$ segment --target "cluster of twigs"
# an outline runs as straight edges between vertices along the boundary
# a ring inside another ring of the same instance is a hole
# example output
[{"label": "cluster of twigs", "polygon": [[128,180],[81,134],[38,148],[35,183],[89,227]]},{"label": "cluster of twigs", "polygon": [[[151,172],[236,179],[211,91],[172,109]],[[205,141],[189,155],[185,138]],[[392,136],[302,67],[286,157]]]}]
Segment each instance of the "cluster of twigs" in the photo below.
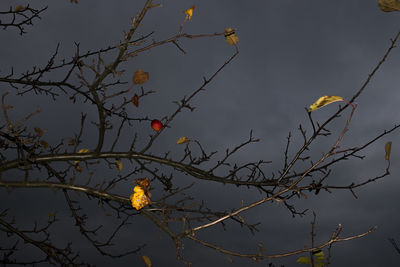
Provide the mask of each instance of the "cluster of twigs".
[{"label": "cluster of twigs", "polygon": [[[150,136],[146,142],[139,142],[141,125],[152,120],[149,116],[141,117],[132,116],[127,110],[130,104],[131,89],[120,89],[126,83],[119,81],[124,72],[119,65],[142,53],[169,43],[174,44],[180,51],[186,52],[178,43],[180,39],[212,38],[225,35],[221,33],[194,35],[183,33],[181,28],[176,35],[161,41],[148,41],[152,33],[138,37],[137,30],[148,11],[154,7],[151,0],[147,0],[140,13],[133,18],[131,27],[119,44],[102,49],[82,53],[76,43],[76,52],[70,60],[58,60],[58,47],[45,66],[34,68],[19,75],[11,69],[10,73],[0,78],[0,84],[6,84],[18,96],[26,97],[31,94],[44,95],[56,101],[60,98],[66,98],[73,103],[80,101],[96,108],[98,117],[91,122],[97,127],[97,145],[87,153],[80,153],[77,149],[87,142],[82,138],[88,127],[87,114],[81,113],[80,128],[73,137],[61,139],[58,143],[49,144],[42,138],[43,130],[26,128],[26,122],[33,116],[40,116],[40,110],[33,111],[20,120],[14,122],[8,114],[14,110],[7,102],[9,92],[3,93],[1,106],[4,121],[0,126],[0,187],[8,189],[21,188],[47,188],[62,191],[78,231],[102,255],[110,257],[120,257],[138,252],[144,245],[138,245],[135,249],[116,254],[108,250],[121,229],[129,223],[135,223],[135,215],[143,215],[169,236],[177,248],[179,258],[183,259],[180,250],[187,239],[225,254],[257,260],[276,258],[314,251],[331,246],[335,243],[362,237],[374,231],[374,226],[365,232],[347,237],[340,237],[341,225],[334,231],[330,239],[321,244],[313,244],[309,247],[273,255],[264,253],[261,245],[254,254],[231,251],[201,239],[196,234],[207,228],[225,224],[228,220],[246,227],[252,232],[257,231],[257,223],[248,222],[242,213],[265,203],[282,202],[293,215],[302,215],[305,211],[297,211],[291,199],[322,191],[348,190],[356,197],[354,189],[389,175],[389,167],[378,177],[366,177],[364,182],[341,185],[329,184],[331,169],[339,162],[353,158],[362,159],[361,153],[372,144],[400,126],[396,125],[358,146],[342,148],[340,144],[349,127],[356,108],[355,101],[364,90],[395,46],[400,33],[396,35],[383,57],[350,101],[353,105],[342,130],[322,156],[314,158],[307,154],[316,139],[329,137],[332,133],[329,129],[331,122],[344,115],[349,105],[341,106],[331,117],[320,123],[315,122],[308,112],[311,134],[301,124],[298,128],[305,141],[295,153],[291,154],[291,134],[287,139],[283,168],[269,176],[268,159],[238,164],[231,161],[232,155],[236,155],[244,147],[260,141],[250,134],[248,139],[220,156],[216,151],[208,152],[199,141],[193,140],[185,145],[182,158],[174,158],[168,153],[156,155],[151,152],[155,141],[169,128],[176,117],[186,110],[193,111],[192,100],[202,92],[239,54],[237,46],[231,56],[208,78],[204,78],[203,83],[189,95],[175,102],[176,110],[163,118],[163,128]],[[20,248],[18,240],[31,244],[44,252],[42,259],[34,259],[29,263],[47,262],[77,265],[84,265],[69,242],[64,249],[52,245],[50,238],[50,228],[57,220],[53,216],[44,227],[35,227],[30,230],[19,230],[17,222],[9,218],[5,209],[0,215],[0,230],[17,240],[11,247],[0,247],[3,252],[2,264],[18,262],[13,256]],[[227,184],[245,188],[251,187],[259,190],[262,197],[256,201],[228,211],[219,211],[190,196],[189,190],[195,185],[178,186],[174,178],[180,174],[215,183]],[[112,212],[119,221],[107,238],[98,234],[102,227],[91,228],[86,226],[90,218],[81,206],[71,195],[72,191],[83,193],[92,199],[98,200],[98,204],[105,213]],[[152,190],[158,190],[164,195],[152,201],[152,205],[137,211],[131,207],[129,196],[118,194],[118,186],[132,182],[132,177],[149,176]],[[12,14],[13,18],[10,23],[0,24],[6,28],[14,26],[24,33],[23,25],[29,24],[47,8],[36,10],[28,7],[19,11],[0,12],[0,16]],[[116,172],[115,178],[97,184],[96,180],[99,170],[108,168]],[[123,134],[127,130],[136,131],[130,142],[129,149],[118,150]],[[123,173],[116,166],[120,160],[130,164],[129,172]],[[137,92],[140,100],[155,92],[141,87]],[[103,58],[108,52],[116,52],[115,58],[107,64]],[[64,76],[54,81],[52,75],[54,71],[62,72]],[[20,178],[11,178],[11,172],[20,174]],[[17,23],[17,16],[23,16],[27,19]],[[33,237],[42,234],[46,237],[41,239]]]}]

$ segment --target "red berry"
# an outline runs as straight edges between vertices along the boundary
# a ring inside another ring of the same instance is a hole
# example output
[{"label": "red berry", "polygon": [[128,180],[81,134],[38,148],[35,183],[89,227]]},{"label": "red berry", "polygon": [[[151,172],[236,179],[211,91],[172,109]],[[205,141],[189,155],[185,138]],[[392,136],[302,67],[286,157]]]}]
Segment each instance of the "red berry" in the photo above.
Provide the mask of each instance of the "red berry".
[{"label": "red berry", "polygon": [[156,119],[152,121],[151,124],[152,129],[156,131],[160,131],[163,127],[163,124],[158,120]]}]

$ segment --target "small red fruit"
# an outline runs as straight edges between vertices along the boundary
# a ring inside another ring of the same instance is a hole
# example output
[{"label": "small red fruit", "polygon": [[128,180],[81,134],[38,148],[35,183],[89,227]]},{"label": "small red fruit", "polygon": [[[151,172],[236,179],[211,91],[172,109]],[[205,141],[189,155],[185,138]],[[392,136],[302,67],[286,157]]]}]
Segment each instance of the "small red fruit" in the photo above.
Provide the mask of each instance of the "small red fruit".
[{"label": "small red fruit", "polygon": [[158,132],[159,131],[163,128],[163,125],[159,120],[155,119],[156,120],[152,120],[151,125],[152,129]]}]

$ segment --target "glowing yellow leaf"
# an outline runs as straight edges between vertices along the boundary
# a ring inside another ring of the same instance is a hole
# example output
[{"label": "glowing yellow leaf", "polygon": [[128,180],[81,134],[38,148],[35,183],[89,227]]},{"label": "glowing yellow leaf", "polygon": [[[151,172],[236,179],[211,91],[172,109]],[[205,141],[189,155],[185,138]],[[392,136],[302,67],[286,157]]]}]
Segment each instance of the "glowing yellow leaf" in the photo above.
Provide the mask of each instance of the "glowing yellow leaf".
[{"label": "glowing yellow leaf", "polygon": [[20,11],[24,9],[24,7],[20,5],[19,5],[15,7],[14,12],[16,12]]},{"label": "glowing yellow leaf", "polygon": [[385,156],[385,160],[389,160],[390,159],[391,149],[392,142],[390,141],[386,143],[385,146],[385,154],[386,152]]},{"label": "glowing yellow leaf", "polygon": [[230,28],[226,28],[225,31],[225,36],[224,34],[226,42],[231,45],[235,45],[237,44],[239,40],[238,35],[237,37],[234,30]]},{"label": "glowing yellow leaf", "polygon": [[381,10],[385,12],[400,11],[400,4],[398,0],[378,0],[378,4]]},{"label": "glowing yellow leaf", "polygon": [[342,97],[338,96],[327,96],[327,95],[321,97],[309,107],[308,112],[315,111],[315,110],[327,105],[334,102],[339,101],[344,101]]},{"label": "glowing yellow leaf", "polygon": [[183,144],[189,142],[189,139],[186,137],[180,137],[177,141],[176,143],[179,144]]},{"label": "glowing yellow leaf", "polygon": [[142,187],[140,186],[135,186],[134,189],[134,194],[131,195],[130,198],[132,206],[138,210],[139,210],[148,205],[151,204],[151,200],[150,199],[146,194]]},{"label": "glowing yellow leaf", "polygon": [[307,257],[299,257],[296,262],[298,263],[311,265],[311,260]]},{"label": "glowing yellow leaf", "polygon": [[190,21],[192,21],[193,11],[195,7],[195,6],[194,4],[191,8],[183,12],[187,15],[187,19],[188,17]]},{"label": "glowing yellow leaf", "polygon": [[123,167],[123,162],[122,161],[118,161],[117,159],[116,163],[117,169],[120,171],[122,171]]},{"label": "glowing yellow leaf", "polygon": [[142,259],[146,265],[146,267],[152,267],[152,263],[149,257],[148,257],[144,255],[143,254]]}]

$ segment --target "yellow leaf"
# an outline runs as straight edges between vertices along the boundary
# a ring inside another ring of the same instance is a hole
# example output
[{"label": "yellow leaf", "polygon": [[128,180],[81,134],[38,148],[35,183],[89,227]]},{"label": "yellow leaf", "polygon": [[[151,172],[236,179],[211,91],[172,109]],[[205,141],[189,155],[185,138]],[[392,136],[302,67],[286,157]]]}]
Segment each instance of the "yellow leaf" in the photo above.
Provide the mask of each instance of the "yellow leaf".
[{"label": "yellow leaf", "polygon": [[146,267],[152,267],[152,263],[149,257],[148,257],[144,255],[143,254],[142,259],[146,265]]},{"label": "yellow leaf", "polygon": [[381,10],[385,12],[400,11],[400,4],[398,0],[378,0],[378,4]]},{"label": "yellow leaf", "polygon": [[41,146],[46,149],[47,149],[49,145],[46,141],[42,140],[43,141],[40,141]]},{"label": "yellow leaf", "polygon": [[327,95],[321,97],[309,107],[308,112],[315,111],[315,110],[327,105],[334,102],[339,101],[344,101],[342,97],[338,96],[327,96]]},{"label": "yellow leaf", "polygon": [[133,78],[133,83],[136,84],[142,84],[146,82],[149,78],[149,74],[148,72],[144,72],[140,69],[139,69],[134,73]]},{"label": "yellow leaf", "polygon": [[122,171],[123,167],[123,162],[122,161],[118,161],[117,159],[116,163],[117,169],[120,171]]},{"label": "yellow leaf", "polygon": [[76,153],[88,153],[90,150],[86,148],[83,148],[81,149]]},{"label": "yellow leaf", "polygon": [[[90,150],[86,148],[84,148],[80,149],[77,153],[80,153],[78,154],[83,153],[88,153]],[[74,164],[78,164],[80,162],[78,161],[74,161]]]},{"label": "yellow leaf", "polygon": [[177,141],[176,143],[179,144],[183,144],[189,142],[189,139],[186,137],[180,137]]},{"label": "yellow leaf", "polygon": [[17,12],[22,10],[26,7],[24,7],[20,5],[19,5],[15,7],[14,12]]},{"label": "yellow leaf", "polygon": [[302,264],[306,264],[311,265],[311,260],[307,257],[299,257],[296,262]]},{"label": "yellow leaf", "polygon": [[325,259],[325,256],[323,251],[319,250],[320,251],[316,251],[311,254],[316,257],[316,261],[319,262]]},{"label": "yellow leaf", "polygon": [[235,45],[237,44],[239,40],[238,35],[237,37],[234,30],[230,28],[226,28],[225,31],[225,36],[224,34],[226,42],[231,45]]},{"label": "yellow leaf", "polygon": [[131,195],[130,198],[132,206],[138,210],[139,210],[148,205],[151,204],[151,200],[150,199],[145,193],[145,192],[141,186],[135,186],[134,189],[134,194]]},{"label": "yellow leaf", "polygon": [[56,217],[56,212],[52,213],[49,213],[48,216],[49,218],[53,218]]},{"label": "yellow leaf", "polygon": [[385,160],[389,160],[390,159],[391,149],[392,142],[390,141],[386,143],[385,146],[385,154],[386,152],[385,156]]},{"label": "yellow leaf", "polygon": [[194,4],[191,8],[183,12],[187,15],[187,19],[188,17],[191,22],[192,20],[193,13],[195,6]]}]

